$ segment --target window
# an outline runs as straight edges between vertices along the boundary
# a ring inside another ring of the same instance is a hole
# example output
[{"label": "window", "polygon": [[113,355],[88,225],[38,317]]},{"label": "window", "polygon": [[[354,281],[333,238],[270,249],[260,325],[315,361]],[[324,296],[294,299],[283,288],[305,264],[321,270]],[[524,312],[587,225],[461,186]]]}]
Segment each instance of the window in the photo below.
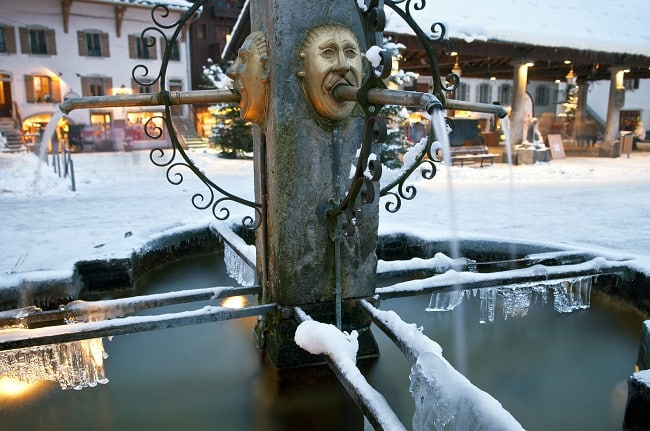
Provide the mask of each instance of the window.
[{"label": "window", "polygon": [[98,31],[89,30],[85,31],[77,31],[79,56],[100,57],[110,57],[109,48],[109,41],[108,34]]},{"label": "window", "polygon": [[548,86],[542,85],[535,88],[535,104],[541,106],[545,106],[550,104],[550,90]]},{"label": "window", "polygon": [[174,40],[173,42],[169,41],[165,38],[161,38],[160,40],[161,52],[161,56],[164,56],[165,50],[167,47],[167,43],[171,44],[171,47],[169,61],[180,61],[180,53],[179,49],[178,40]]},{"label": "window", "polygon": [[30,103],[57,103],[61,102],[60,87],[60,82],[58,78],[52,78],[46,75],[25,75],[26,100]]},{"label": "window", "polygon": [[456,91],[456,99],[458,100],[465,101],[469,101],[469,85],[466,83],[461,82],[457,88]]},{"label": "window", "polygon": [[135,59],[149,59],[154,60],[157,58],[155,46],[155,39],[146,36],[144,41],[139,35],[129,35],[129,57]]},{"label": "window", "polygon": [[512,92],[512,86],[509,84],[502,84],[499,88],[499,95],[498,99],[500,104],[506,106],[511,104]]},{"label": "window", "polygon": [[[152,82],[152,78],[148,77],[139,77],[137,82],[132,77],[132,85],[133,93],[156,93],[160,91],[160,86],[159,81]],[[150,85],[144,85],[150,83]]]},{"label": "window", "polygon": [[2,27],[0,27],[0,52],[7,52],[7,49],[5,37],[5,29]]},{"label": "window", "polygon": [[196,28],[196,36],[198,40],[206,40],[207,38],[207,25],[204,23],[197,23]]},{"label": "window", "polygon": [[22,27],[19,29],[21,46],[21,52],[24,54],[49,55],[56,55],[56,47],[54,30],[41,27]]},{"label": "window", "polygon": [[84,97],[93,96],[97,96],[112,95],[112,78],[101,76],[85,76],[81,78],[82,96]]},{"label": "window", "polygon": [[476,100],[480,103],[491,103],[492,99],[492,88],[490,84],[488,83],[483,83],[479,85],[478,92],[478,96],[477,94],[478,100]]},{"label": "window", "polygon": [[624,86],[626,90],[635,90],[639,88],[639,78],[632,78],[630,79],[624,79]]}]

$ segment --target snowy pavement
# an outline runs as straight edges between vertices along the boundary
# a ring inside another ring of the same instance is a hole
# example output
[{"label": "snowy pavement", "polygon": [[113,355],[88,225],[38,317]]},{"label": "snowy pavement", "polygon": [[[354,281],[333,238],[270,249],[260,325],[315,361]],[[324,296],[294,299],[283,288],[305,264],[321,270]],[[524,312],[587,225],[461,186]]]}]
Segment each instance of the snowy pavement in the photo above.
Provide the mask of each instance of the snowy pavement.
[{"label": "snowy pavement", "polygon": [[[409,231],[428,237],[447,237],[453,231],[460,236],[484,236],[547,243],[577,244],[590,249],[606,248],[622,255],[635,257],[650,269],[650,152],[635,151],[630,158],[572,158],[541,164],[509,167],[503,163],[484,168],[440,166],[434,180],[414,179],[419,192],[414,200],[402,202],[402,208],[396,215],[385,212],[383,198],[381,203],[380,232]],[[188,170],[177,169],[170,172],[172,180],[181,172],[185,180],[179,185],[171,185],[166,178],[166,169],[155,166],[149,159],[149,151],[73,154],[77,192],[71,192],[69,179],[60,179],[48,165],[40,168],[33,154],[0,154],[0,272],[8,279],[52,271],[70,273],[75,261],[127,256],[161,234],[204,226],[214,221],[210,210],[197,210],[191,205],[192,195],[206,190]],[[253,200],[253,161],[220,159],[213,151],[191,153],[191,157],[212,180],[229,191]],[[231,222],[237,222],[251,211],[236,204],[229,204]]]}]

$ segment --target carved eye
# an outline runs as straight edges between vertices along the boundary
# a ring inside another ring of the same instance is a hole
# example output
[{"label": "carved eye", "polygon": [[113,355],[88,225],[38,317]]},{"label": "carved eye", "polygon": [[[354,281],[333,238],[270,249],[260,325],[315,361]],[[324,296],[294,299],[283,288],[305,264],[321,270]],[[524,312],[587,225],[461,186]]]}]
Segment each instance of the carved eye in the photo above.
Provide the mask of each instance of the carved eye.
[{"label": "carved eye", "polygon": [[246,63],[248,59],[248,53],[245,51],[241,50],[238,52],[238,56],[241,63]]},{"label": "carved eye", "polygon": [[333,58],[335,57],[336,53],[334,49],[332,48],[326,48],[321,51],[321,56],[328,59]]},{"label": "carved eye", "polygon": [[351,59],[357,57],[358,54],[356,50],[351,48],[345,50],[345,55],[346,57]]}]

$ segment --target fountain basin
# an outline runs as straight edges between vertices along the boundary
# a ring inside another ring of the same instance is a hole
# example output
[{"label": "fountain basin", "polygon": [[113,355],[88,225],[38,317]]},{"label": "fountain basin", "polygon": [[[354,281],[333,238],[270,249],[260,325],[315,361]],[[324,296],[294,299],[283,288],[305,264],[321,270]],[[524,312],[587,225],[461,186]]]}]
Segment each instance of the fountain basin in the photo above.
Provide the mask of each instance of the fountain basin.
[{"label": "fountain basin", "polygon": [[[79,392],[60,392],[51,388],[44,398],[52,400],[57,407],[48,407],[35,397],[33,404],[21,402],[28,408],[48,410],[52,416],[58,411],[68,411],[67,403],[83,398],[91,412],[124,410],[124,417],[111,419],[123,429],[137,428],[136,410],[125,404],[139,404],[129,393],[140,399],[153,398],[153,393],[168,392],[165,399],[152,400],[142,416],[152,423],[152,417],[159,415],[154,406],[169,404],[169,413],[155,422],[158,429],[172,429],[183,421],[195,424],[197,429],[234,412],[256,411],[255,417],[248,417],[242,422],[234,421],[228,429],[251,429],[261,422],[271,421],[285,429],[319,429],[316,423],[328,424],[329,429],[360,429],[362,422],[361,414],[325,368],[277,372],[260,361],[252,334],[255,318],[248,318],[230,322],[117,337],[105,346],[111,358],[106,361],[108,385]],[[173,250],[202,255],[210,248],[223,251],[223,244],[208,230],[198,230],[159,241],[160,247],[142,247],[154,254],[139,256],[140,265],[124,265],[134,282],[129,293],[120,285],[112,293],[104,283],[96,292],[88,284],[78,291],[90,296],[134,294],[153,278],[176,284],[161,289],[176,290],[222,283],[193,275],[197,268],[213,273],[215,267],[223,264],[223,255],[208,256],[190,271],[172,269],[172,262],[180,258]],[[602,356],[603,345],[593,347],[590,352],[565,350],[572,344],[584,344],[565,341],[562,348],[547,349],[536,358],[524,359],[513,353],[515,363],[504,360],[502,353],[511,349],[497,345],[501,336],[491,336],[492,345],[487,345],[482,336],[473,344],[483,348],[469,355],[483,361],[486,351],[499,352],[488,365],[504,368],[487,373],[503,377],[491,382],[468,372],[470,380],[500,400],[527,429],[550,429],[545,425],[538,425],[538,420],[508,405],[515,396],[501,394],[498,388],[521,390],[538,385],[509,374],[509,370],[517,370],[517,361],[551,363],[548,355],[561,361],[554,368],[563,368],[575,363],[589,363],[589,359]],[[609,295],[623,289],[622,284],[639,281],[620,281],[614,276],[601,276],[595,286],[592,307],[585,315],[604,305],[606,310],[598,314],[612,317],[611,323],[601,323],[601,328],[616,327],[615,322],[626,321],[626,347],[609,348],[619,357],[629,358],[615,371],[619,379],[601,398],[618,404],[618,413],[603,420],[608,424],[621,421],[621,396],[625,397],[624,380],[631,372],[638,345],[641,315],[627,308],[633,317],[621,317],[619,308]],[[405,424],[409,424],[413,406],[408,390],[408,364],[391,343],[373,328],[382,355],[378,360],[362,362],[362,368],[370,381],[388,400]],[[427,335],[439,342],[446,332],[452,334],[457,322],[440,323],[424,310],[428,302],[428,295],[384,300],[381,307],[394,308],[407,320],[436,329]],[[378,253],[381,258],[430,257],[444,248],[444,242],[435,243],[406,235],[381,237]],[[506,260],[511,257],[512,244],[470,241],[461,243],[463,252],[480,258],[482,249],[491,259]],[[529,254],[567,252],[554,247],[520,244],[516,259]],[[209,413],[205,399],[194,398],[178,406],[177,394],[207,397],[211,403],[223,403],[216,413]],[[331,409],[346,410],[346,423],[333,423],[327,412]],[[68,428],[92,419],[85,413],[69,417]],[[454,363],[455,340],[442,343],[447,358]],[[520,334],[531,332],[513,319],[515,327],[506,330]],[[561,322],[555,332],[567,332],[572,336],[575,324],[567,331],[567,322]],[[532,340],[539,347],[555,343],[556,338]],[[135,378],[134,371],[147,377],[147,382],[126,384]],[[0,422],[16,420],[14,413],[1,413]],[[304,394],[314,390],[304,386],[306,380],[318,386],[317,394]],[[537,320],[533,327],[548,328],[548,323]],[[29,418],[28,410],[19,410],[21,417]],[[531,374],[548,375],[546,371],[536,370]],[[38,428],[37,424],[24,422],[26,427]],[[115,397],[131,400],[125,403],[118,402]],[[305,417],[296,410],[310,410]],[[139,273],[132,268],[149,268]],[[503,327],[504,323],[497,322],[494,327]],[[453,364],[464,372],[462,364]],[[175,242],[182,238],[182,248]],[[602,372],[588,370],[589,375]],[[235,399],[244,404],[234,406]],[[159,291],[155,286],[148,293]],[[486,327],[478,325],[480,332]],[[582,340],[588,337],[576,335]]]}]

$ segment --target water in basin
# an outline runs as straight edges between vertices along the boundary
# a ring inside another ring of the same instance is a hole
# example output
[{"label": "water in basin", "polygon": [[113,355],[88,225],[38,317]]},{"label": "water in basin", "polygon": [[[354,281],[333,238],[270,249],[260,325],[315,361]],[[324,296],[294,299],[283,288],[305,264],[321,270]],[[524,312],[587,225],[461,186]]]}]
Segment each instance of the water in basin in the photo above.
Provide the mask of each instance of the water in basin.
[{"label": "water in basin", "polygon": [[[283,373],[281,377],[272,369],[264,365],[253,335],[254,318],[237,320],[114,337],[104,344],[109,357],[105,362],[108,384],[82,390],[61,391],[56,383],[41,384],[19,397],[0,392],[0,429],[28,430],[177,430],[181,429],[274,430],[363,430],[363,420],[360,412],[326,367]],[[450,312],[428,313],[429,295],[382,301],[381,309],[395,309],[405,320],[423,325],[425,333],[442,345],[445,355],[452,364],[462,361],[453,352],[464,350],[467,377],[477,386],[493,395],[529,430],[567,429],[607,430],[620,428],[626,397],[625,379],[631,374],[639,343],[642,316],[599,295],[592,294],[591,309],[560,315],[551,306],[533,302],[525,318],[495,318],[492,324],[479,324],[479,297],[468,299]],[[373,328],[380,347],[381,357],[362,366],[371,384],[383,394],[408,428],[414,409],[408,389],[409,365],[405,358],[379,330]],[[234,284],[226,275],[222,254],[176,263],[154,273],[141,283],[142,292],[151,293]],[[454,331],[458,316],[464,321],[464,349],[456,349]],[[172,306],[160,312],[179,311],[188,306]],[[199,309],[203,302],[190,306]]]}]

